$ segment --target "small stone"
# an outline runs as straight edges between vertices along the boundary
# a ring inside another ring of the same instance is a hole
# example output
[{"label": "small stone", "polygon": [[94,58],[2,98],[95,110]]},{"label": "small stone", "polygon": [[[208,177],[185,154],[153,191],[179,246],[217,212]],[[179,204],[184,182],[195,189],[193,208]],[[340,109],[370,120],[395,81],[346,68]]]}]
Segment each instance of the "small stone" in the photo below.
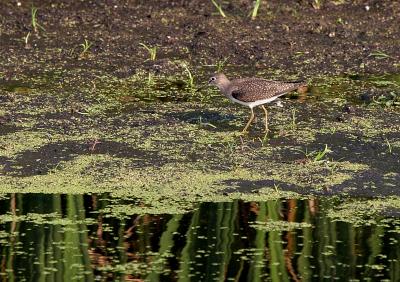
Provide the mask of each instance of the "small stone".
[{"label": "small stone", "polygon": [[343,108],[343,112],[350,114],[354,114],[355,112],[355,108],[353,106],[349,105],[345,105]]},{"label": "small stone", "polygon": [[359,100],[366,102],[366,103],[370,103],[372,99],[370,94],[365,92],[361,94],[360,94],[359,98],[361,99]]}]

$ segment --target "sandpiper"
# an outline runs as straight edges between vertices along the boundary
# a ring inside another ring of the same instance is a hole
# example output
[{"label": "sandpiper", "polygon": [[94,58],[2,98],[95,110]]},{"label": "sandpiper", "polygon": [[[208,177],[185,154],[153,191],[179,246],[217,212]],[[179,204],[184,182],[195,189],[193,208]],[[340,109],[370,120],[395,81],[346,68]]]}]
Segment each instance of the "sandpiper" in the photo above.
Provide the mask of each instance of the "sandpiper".
[{"label": "sandpiper", "polygon": [[296,90],[306,84],[303,82],[289,82],[268,80],[260,78],[245,78],[229,80],[223,73],[217,73],[209,79],[208,83],[217,86],[224,96],[228,98],[232,101],[249,107],[251,111],[251,115],[250,118],[242,132],[245,133],[255,117],[253,108],[260,105],[265,113],[265,132],[268,132],[268,114],[264,104],[269,103],[281,96],[291,91]]}]

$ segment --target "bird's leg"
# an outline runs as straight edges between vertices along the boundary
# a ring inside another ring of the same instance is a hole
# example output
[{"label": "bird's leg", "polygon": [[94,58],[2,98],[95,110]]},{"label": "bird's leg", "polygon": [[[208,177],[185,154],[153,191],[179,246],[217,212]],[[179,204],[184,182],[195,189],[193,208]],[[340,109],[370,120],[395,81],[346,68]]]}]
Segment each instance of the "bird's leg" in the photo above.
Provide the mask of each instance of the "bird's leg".
[{"label": "bird's leg", "polygon": [[267,133],[269,131],[268,126],[268,114],[267,110],[264,105],[261,105],[261,106],[265,113],[265,132]]},{"label": "bird's leg", "polygon": [[242,131],[242,133],[245,133],[250,125],[253,121],[255,117],[254,113],[253,108],[250,108],[251,112],[251,114],[250,118],[245,127]]}]

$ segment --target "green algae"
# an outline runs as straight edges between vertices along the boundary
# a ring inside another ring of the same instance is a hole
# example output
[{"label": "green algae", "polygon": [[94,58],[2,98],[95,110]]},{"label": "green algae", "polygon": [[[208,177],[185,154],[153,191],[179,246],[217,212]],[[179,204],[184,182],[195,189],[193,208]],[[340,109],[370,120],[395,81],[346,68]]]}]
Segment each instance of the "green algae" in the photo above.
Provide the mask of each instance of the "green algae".
[{"label": "green algae", "polygon": [[[316,189],[327,189],[352,178],[352,174],[367,168],[366,166],[343,162],[335,162],[335,171],[330,171],[318,163],[302,165],[293,164],[283,169],[271,170],[271,164],[266,174],[239,167],[232,171],[218,172],[198,170],[197,166],[169,164],[159,167],[145,167],[138,169],[131,169],[132,159],[119,158],[108,155],[87,155],[76,157],[73,161],[60,162],[58,166],[47,174],[18,178],[11,176],[0,176],[1,181],[0,190],[3,194],[18,191],[26,193],[66,193],[73,194],[109,192],[111,197],[119,199],[134,199],[137,204],[117,205],[107,210],[115,215],[119,214],[124,215],[154,213],[181,213],[194,209],[197,203],[205,201],[217,202],[230,201],[234,199],[259,200],[275,199],[285,197],[300,197],[294,192],[280,190],[273,186],[273,182],[282,181],[293,184],[299,188],[298,192],[309,193]],[[253,190],[239,193],[225,193],[226,189],[232,189],[233,185],[223,184],[227,181],[231,182],[247,180],[255,182],[267,179],[272,180],[271,186],[261,187],[254,190],[258,193],[248,194]],[[107,170],[102,170],[103,166],[107,166]],[[289,170],[292,175],[288,178]],[[310,175],[315,175],[310,180]]]},{"label": "green algae", "polygon": [[3,135],[0,136],[0,145],[2,149],[0,152],[0,156],[12,157],[23,151],[28,150],[35,150],[48,143],[51,142],[49,136],[46,132],[40,131],[33,132],[33,131],[24,130]]},{"label": "green algae", "polygon": [[[0,176],[2,183],[0,190],[3,193],[8,193],[17,191],[29,193],[61,193],[66,192],[71,194],[94,193],[108,191],[104,187],[98,186],[98,181],[96,178],[97,174],[95,170],[90,173],[90,169],[114,159],[111,157],[106,155],[100,156],[88,155],[90,156],[78,156],[75,160],[64,162],[60,162],[56,168],[45,175],[35,175],[27,177]],[[108,177],[105,173],[103,176]],[[89,172],[85,173],[87,169]],[[113,164],[118,165],[118,163]]]},{"label": "green algae", "polygon": [[329,161],[321,163],[291,164],[287,165],[283,168],[273,170],[269,170],[267,175],[272,179],[276,181],[284,181],[300,187],[303,189],[310,189],[308,191],[324,189],[329,189],[350,179],[358,173],[368,169],[367,165],[348,162],[348,161],[341,162],[333,161]]},{"label": "green algae", "polygon": [[[122,211],[125,214],[129,212],[142,214],[148,211],[159,213],[163,213],[167,210],[171,213],[179,213],[186,212],[193,209],[197,203],[206,201],[213,202],[222,202],[230,199],[229,195],[224,195],[223,192],[226,187],[220,184],[222,181],[230,179],[249,179],[258,180],[260,176],[243,169],[237,170],[233,172],[215,173],[205,173],[194,169],[190,170],[186,167],[178,167],[175,165],[167,165],[158,169],[155,175],[152,168],[138,171],[129,171],[125,172],[123,182],[120,176],[109,180],[109,183],[118,183],[119,189],[111,191],[111,196],[118,198],[123,198],[132,197],[141,202],[141,206],[111,210],[114,214]],[[156,212],[158,208],[160,212]]]},{"label": "green algae", "polygon": [[258,230],[269,231],[290,231],[296,229],[308,228],[312,227],[312,224],[305,222],[292,222],[280,220],[281,221],[273,220],[268,220],[264,222],[259,222],[257,221],[249,225],[253,228]]},{"label": "green algae", "polygon": [[45,224],[65,226],[79,224],[93,224],[95,223],[94,219],[88,218],[84,220],[76,219],[64,218],[58,213],[55,212],[51,213],[42,214],[38,213],[28,213],[23,215],[7,214],[0,214],[0,225],[8,222],[12,222],[14,223],[23,221],[41,225],[41,224]]},{"label": "green algae", "polygon": [[145,276],[152,273],[163,274],[167,274],[171,272],[171,270],[165,267],[165,263],[169,258],[173,257],[173,253],[165,252],[161,254],[156,252],[148,252],[146,253],[138,254],[138,259],[135,261],[131,261],[127,263],[118,263],[97,268],[99,269],[97,270],[107,273],[107,272],[114,273],[140,275]]},{"label": "green algae", "polygon": [[357,199],[346,201],[332,209],[327,212],[327,215],[334,220],[339,221],[348,222],[356,226],[366,226],[371,225],[382,224],[381,221],[385,222],[387,219],[384,220],[384,214],[398,213],[400,209],[400,198],[394,196],[383,199],[373,199],[365,200]]},{"label": "green algae", "polygon": [[[54,95],[53,100],[41,99],[37,107],[23,107],[16,112],[24,115],[20,122],[23,129],[0,136],[0,156],[6,159],[0,179],[0,190],[3,194],[18,191],[29,193],[39,192],[50,193],[66,192],[75,194],[105,192],[112,192],[112,197],[131,197],[138,200],[139,206],[127,210],[130,214],[169,210],[169,201],[172,213],[193,209],[199,201],[223,201],[241,198],[261,200],[280,197],[299,197],[299,195],[333,191],[339,187],[345,186],[344,193],[357,190],[357,184],[351,182],[363,174],[376,168],[365,159],[359,160],[355,156],[343,159],[347,143],[358,143],[361,134],[363,144],[377,144],[383,136],[389,142],[392,159],[396,156],[398,146],[396,136],[400,131],[398,123],[386,121],[397,117],[395,111],[382,111],[376,108],[360,108],[361,113],[351,114],[348,119],[340,121],[333,119],[343,103],[334,97],[330,101],[326,93],[334,91],[332,87],[319,95],[323,102],[312,100],[314,93],[310,95],[311,102],[298,105],[296,101],[285,101],[290,108],[271,107],[271,122],[272,134],[265,136],[257,132],[262,128],[261,115],[249,136],[241,136],[239,132],[248,114],[247,110],[215,95],[215,90],[208,90],[196,95],[177,83],[182,77],[153,76],[150,83],[146,80],[147,72],[139,72],[123,79],[96,73],[93,81],[82,86],[80,92],[88,98],[85,102],[72,94],[73,85],[83,74],[85,70],[77,70],[71,74],[57,73],[54,78],[64,77],[68,86],[63,94],[55,95],[59,88],[50,75],[45,78],[27,78],[34,87],[36,94],[19,97],[24,105],[33,105],[39,101],[34,98]],[[51,162],[43,161],[39,164],[45,167],[43,175],[34,175],[34,169],[24,176],[23,171],[28,164],[33,168],[39,165],[30,159],[28,163],[21,161],[30,155],[46,153],[51,160],[51,149],[75,148],[73,146],[88,147],[64,156],[55,156]],[[323,162],[313,162],[302,152],[318,150],[325,145],[336,148]],[[328,85],[353,83],[351,79],[343,78],[324,82]],[[343,94],[342,98],[369,85],[362,82],[353,82],[360,85]],[[74,103],[72,112],[65,108],[62,101],[66,96]],[[11,113],[14,105],[7,103],[5,113]],[[391,176],[389,185],[397,179],[397,174]],[[389,153],[388,144],[383,144],[385,153]],[[163,95],[172,100],[156,100]],[[293,109],[296,109],[296,119],[292,120]],[[188,199],[181,204],[176,198]],[[383,171],[387,176],[394,171]],[[327,107],[330,102],[335,106]]]},{"label": "green algae", "polygon": [[252,193],[247,193],[231,192],[229,193],[229,197],[227,197],[227,199],[232,200],[232,199],[250,201],[266,201],[280,199],[284,198],[297,199],[301,199],[308,196],[306,196],[302,195],[302,194],[290,191],[277,190],[274,186],[273,188],[262,188],[258,189]]},{"label": "green algae", "polygon": [[342,132],[348,134],[352,134],[356,135],[362,132],[363,138],[371,138],[395,132],[399,132],[400,128],[399,124],[395,123],[390,123],[388,124],[385,118],[377,116],[375,112],[370,110],[362,115],[364,116],[352,116],[348,122],[343,123],[338,122],[334,124],[336,132]]}]

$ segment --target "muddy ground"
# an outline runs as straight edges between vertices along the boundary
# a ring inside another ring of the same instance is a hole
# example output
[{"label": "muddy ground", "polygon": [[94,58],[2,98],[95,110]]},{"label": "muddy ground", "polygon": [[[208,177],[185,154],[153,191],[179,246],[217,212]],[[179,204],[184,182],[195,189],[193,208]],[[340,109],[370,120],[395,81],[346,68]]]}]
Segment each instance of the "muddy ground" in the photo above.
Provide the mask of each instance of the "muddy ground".
[{"label": "muddy ground", "polygon": [[[228,18],[222,18],[210,1],[37,1],[37,31],[31,25],[31,2],[1,1],[0,6],[0,178],[0,192],[92,193],[99,192],[112,192],[115,197],[135,197],[158,212],[170,212],[199,201],[224,201],[232,198],[249,199],[264,199],[305,195],[398,196],[400,143],[399,90],[400,27],[399,23],[400,3],[396,1],[324,1],[318,10],[314,1],[266,1],[262,3],[257,19],[251,21],[248,16],[252,1],[226,1],[222,6]],[[230,76],[260,76],[278,79],[306,78],[311,87],[305,95],[294,94],[285,99],[283,108],[271,106],[271,133],[266,136],[261,133],[262,123],[260,117],[247,137],[239,134],[249,113],[247,109],[224,100],[213,88],[196,91],[217,68],[221,68]],[[157,46],[156,59],[152,60],[142,43],[149,47]],[[85,39],[92,44],[87,51],[82,51]]]},{"label": "muddy ground", "polygon": [[[177,74],[172,67],[175,60],[184,60],[194,67],[215,64],[219,61],[227,59],[230,64],[237,66],[245,66],[247,73],[253,75],[261,70],[271,76],[278,71],[283,78],[292,75],[308,77],[324,74],[398,72],[400,34],[398,20],[400,5],[397,1],[315,1],[322,3],[320,9],[315,9],[312,5],[314,1],[263,1],[258,16],[254,21],[249,20],[248,14],[252,8],[250,0],[227,1],[222,7],[228,16],[224,18],[220,16],[210,1],[145,1],[43,1],[33,2],[38,9],[37,15],[38,23],[45,29],[31,35],[25,49],[24,38],[29,31],[33,32],[31,24],[31,2],[23,2],[17,7],[17,1],[2,1],[0,14],[2,71],[4,79],[20,74],[43,73],[47,68],[70,69],[81,68],[88,71],[87,75],[91,76],[90,69],[118,76],[128,76],[142,69]],[[84,38],[94,43],[88,59],[77,60]],[[139,43],[159,47],[156,62],[148,63],[148,52]],[[390,56],[389,60],[372,55],[379,52]]]}]

